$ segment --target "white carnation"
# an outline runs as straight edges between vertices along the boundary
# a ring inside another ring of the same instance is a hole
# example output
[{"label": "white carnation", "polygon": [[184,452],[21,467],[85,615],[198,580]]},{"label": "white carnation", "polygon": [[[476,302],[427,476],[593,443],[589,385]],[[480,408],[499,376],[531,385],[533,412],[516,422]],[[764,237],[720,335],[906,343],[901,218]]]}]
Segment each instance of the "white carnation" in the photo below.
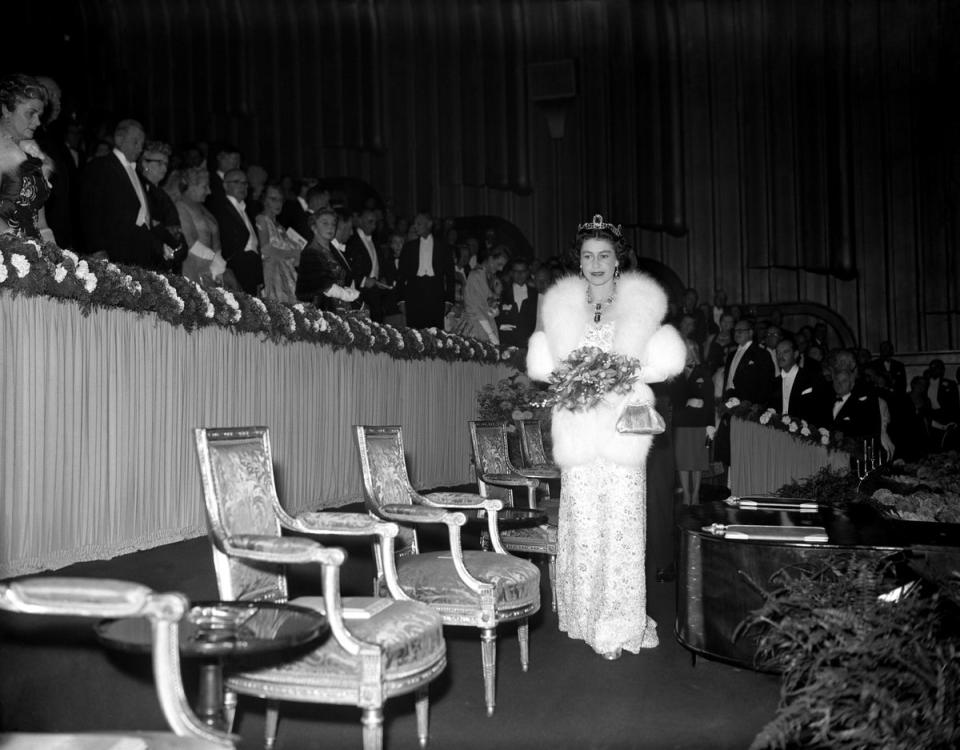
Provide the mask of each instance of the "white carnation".
[{"label": "white carnation", "polygon": [[820,442],[825,446],[829,445],[830,441],[829,435],[823,435],[821,436],[821,440]]},{"label": "white carnation", "polygon": [[62,283],[67,275],[67,270],[62,264],[58,264],[54,271],[54,280],[58,283]]},{"label": "white carnation", "polygon": [[88,264],[86,260],[82,260],[78,262],[76,269],[76,276],[82,280],[90,273]]},{"label": "white carnation", "polygon": [[797,423],[792,421],[789,425],[788,430],[791,433],[795,433],[797,432],[799,428]]},{"label": "white carnation", "polygon": [[95,289],[97,285],[97,281],[96,277],[92,274],[88,274],[83,280],[84,287],[88,293],[92,293]]},{"label": "white carnation", "polygon": [[739,405],[741,401],[736,397],[730,397],[725,403],[725,408],[731,409]]},{"label": "white carnation", "polygon": [[5,282],[8,277],[8,272],[5,264],[0,263],[0,283]]},{"label": "white carnation", "polygon": [[79,260],[79,256],[70,250],[66,249],[62,251],[62,255],[73,262],[74,266],[78,265]]},{"label": "white carnation", "polygon": [[811,433],[810,428],[806,426],[802,426],[800,430],[800,434],[805,437],[810,437]]},{"label": "white carnation", "polygon": [[18,253],[14,253],[11,257],[10,261],[19,278],[24,278],[30,270],[30,265],[26,257]]},{"label": "white carnation", "polygon": [[760,416],[759,421],[760,425],[766,425],[770,422],[771,416],[769,413],[766,412]]}]

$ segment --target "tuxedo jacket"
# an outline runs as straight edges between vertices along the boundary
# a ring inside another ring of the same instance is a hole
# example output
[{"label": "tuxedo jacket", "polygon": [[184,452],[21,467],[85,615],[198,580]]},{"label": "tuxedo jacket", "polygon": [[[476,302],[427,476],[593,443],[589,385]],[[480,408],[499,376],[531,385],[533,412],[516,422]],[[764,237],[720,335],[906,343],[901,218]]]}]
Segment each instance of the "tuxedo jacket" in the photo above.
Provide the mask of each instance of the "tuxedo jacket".
[{"label": "tuxedo jacket", "polygon": [[255,229],[252,234],[248,229],[239,211],[225,195],[221,199],[212,201],[209,209],[218,222],[222,256],[227,261],[227,265],[233,272],[242,290],[254,296],[263,282],[263,273],[262,260],[259,249],[254,253],[244,250],[251,235],[255,244],[259,244]]},{"label": "tuxedo jacket", "polygon": [[[818,417],[818,404],[822,402],[823,398],[819,388],[820,382],[807,368],[798,367],[789,398],[787,414],[798,419],[803,419],[817,426],[821,426],[816,421]],[[767,404],[768,408],[774,408],[778,413],[782,413],[782,388],[783,378],[782,374],[775,377]]]},{"label": "tuxedo jacket", "polygon": [[[293,229],[309,243],[313,238],[313,233],[309,226],[309,221],[310,215],[302,206],[296,198],[285,200],[280,214],[278,217],[278,223],[284,227],[288,227]],[[250,202],[248,199],[248,206]]]},{"label": "tuxedo jacket", "polygon": [[[738,365],[731,388],[725,391],[725,397],[735,396],[742,401],[746,400],[756,404],[764,404],[768,402],[774,381],[774,369],[772,360],[767,350],[753,341],[745,351]],[[724,370],[724,385],[726,385],[731,365],[736,354],[736,348],[728,354]]]},{"label": "tuxedo jacket", "polygon": [[93,160],[85,168],[83,180],[82,209],[85,251],[90,254],[104,251],[112,262],[136,265],[151,269],[160,270],[164,269],[163,244],[147,226],[138,226],[136,222],[141,208],[140,202],[126,169],[115,154],[111,153]]},{"label": "tuxedo jacket", "polygon": [[[518,306],[514,299],[513,283],[505,284],[499,306],[497,320],[501,349],[513,346],[520,348],[526,348],[527,342],[534,331],[536,326],[538,299],[538,292],[535,287],[527,285],[527,298]],[[514,326],[513,330],[504,330],[503,325]]]},{"label": "tuxedo jacket", "polygon": [[[373,268],[373,262],[365,244],[355,231],[346,242],[346,257],[350,266],[350,280],[354,282],[357,289],[361,289],[361,283],[363,279],[371,275]],[[374,248],[377,253],[378,264],[382,266],[380,257],[374,241]]]},{"label": "tuxedo jacket", "polygon": [[882,369],[890,375],[892,382],[892,389],[898,393],[905,393],[907,389],[906,374],[905,366],[897,360],[893,359],[885,360],[882,358],[878,358],[871,363]]},{"label": "tuxedo jacket", "polygon": [[173,201],[165,191],[147,180],[143,180],[144,191],[146,196],[151,218],[151,232],[162,243],[172,249],[175,253],[173,259],[164,262],[164,270],[179,273],[188,250],[182,231],[178,211]]},{"label": "tuxedo jacket", "polygon": [[[440,302],[454,303],[454,286],[453,257],[449,246],[434,233],[433,238],[433,248],[432,265],[434,273],[434,283],[440,291]],[[416,282],[419,265],[420,251],[419,238],[405,243],[401,252],[398,268],[398,286],[401,294],[401,298],[411,302],[407,293],[411,286]]]},{"label": "tuxedo jacket", "polygon": [[862,438],[866,439],[879,436],[881,424],[878,401],[876,397],[861,387],[855,386],[849,397],[835,417],[833,415],[833,408],[835,401],[835,394],[829,395],[822,400],[821,407],[820,426],[826,426],[833,431],[840,431],[845,437]]}]

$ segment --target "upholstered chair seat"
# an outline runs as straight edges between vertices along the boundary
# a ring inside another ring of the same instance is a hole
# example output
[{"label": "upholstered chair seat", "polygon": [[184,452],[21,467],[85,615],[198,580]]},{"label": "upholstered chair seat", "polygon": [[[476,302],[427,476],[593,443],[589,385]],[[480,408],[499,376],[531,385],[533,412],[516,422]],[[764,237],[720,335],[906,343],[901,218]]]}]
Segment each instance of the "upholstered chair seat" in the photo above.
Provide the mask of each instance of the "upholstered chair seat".
[{"label": "upholstered chair seat", "polygon": [[[409,598],[435,607],[446,625],[474,626],[480,629],[485,702],[489,716],[495,708],[496,662],[496,628],[502,622],[517,621],[522,669],[526,672],[529,662],[529,628],[527,618],[540,608],[540,573],[535,565],[509,554],[500,542],[497,513],[503,506],[500,501],[485,499],[473,493],[431,493],[423,496],[414,490],[408,478],[401,429],[397,426],[356,426],[356,434],[363,474],[365,503],[372,516],[401,524],[408,530],[400,535],[395,557],[388,557],[375,550],[379,576],[376,589],[386,588],[396,599]],[[466,522],[466,510],[475,510],[484,512],[493,552],[462,550],[460,529]],[[420,550],[415,528],[425,524],[443,524],[447,526],[449,549],[441,552],[424,552]]]},{"label": "upholstered chair seat", "polygon": [[266,747],[272,747],[277,733],[279,700],[360,706],[362,712],[364,750],[382,749],[383,703],[392,696],[415,692],[418,734],[422,747],[428,738],[428,684],[447,666],[442,617],[431,607],[414,601],[375,597],[340,597],[339,572],[346,553],[301,536],[281,538],[281,527],[305,535],[367,536],[375,538],[378,557],[386,558],[391,576],[396,576],[392,564],[397,524],[376,520],[363,513],[305,512],[293,517],[284,510],[276,493],[268,431],[264,427],[194,430],[220,597],[227,599],[288,601],[284,564],[320,562],[323,574],[322,596],[300,597],[288,603],[323,611],[330,623],[332,637],[313,650],[283,664],[229,674],[226,679],[228,719],[232,724],[236,693],[267,699]]}]

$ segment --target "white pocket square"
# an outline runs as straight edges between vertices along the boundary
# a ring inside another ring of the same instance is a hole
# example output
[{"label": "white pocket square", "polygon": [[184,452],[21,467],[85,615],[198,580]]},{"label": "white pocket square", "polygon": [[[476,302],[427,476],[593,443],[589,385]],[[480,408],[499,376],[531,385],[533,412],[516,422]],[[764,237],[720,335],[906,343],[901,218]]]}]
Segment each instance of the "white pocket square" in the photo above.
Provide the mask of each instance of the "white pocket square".
[{"label": "white pocket square", "polygon": [[808,387],[802,391],[800,395],[806,395],[810,393],[812,393],[813,389],[812,387]]}]

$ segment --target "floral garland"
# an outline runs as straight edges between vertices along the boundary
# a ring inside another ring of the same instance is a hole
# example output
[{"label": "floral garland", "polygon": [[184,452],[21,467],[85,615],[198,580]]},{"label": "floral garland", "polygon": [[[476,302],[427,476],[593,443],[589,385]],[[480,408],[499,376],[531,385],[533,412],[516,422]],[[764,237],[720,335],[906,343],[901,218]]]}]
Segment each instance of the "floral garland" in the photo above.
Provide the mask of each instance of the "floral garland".
[{"label": "floral garland", "polygon": [[289,305],[215,287],[202,286],[185,277],[92,258],[82,258],[70,250],[9,234],[0,235],[0,290],[9,290],[12,295],[41,296],[76,302],[85,316],[97,308],[121,308],[141,314],[152,314],[171,325],[191,331],[201,327],[218,326],[245,333],[260,334],[275,342],[310,342],[345,350],[386,354],[398,360],[420,360],[471,361],[491,364],[511,361],[517,354],[507,349],[502,355],[493,344],[432,328],[420,330],[380,324],[358,315],[340,315],[320,310],[308,303]]},{"label": "floral garland", "polygon": [[639,377],[639,363],[635,359],[615,353],[605,352],[597,347],[583,347],[575,350],[551,373],[548,384],[549,395],[542,402],[542,406],[552,406],[580,412],[594,407],[610,394],[628,394]]},{"label": "floral garland", "polygon": [[796,439],[805,443],[823,446],[835,450],[845,451],[853,455],[860,455],[858,441],[844,436],[838,432],[832,433],[829,429],[812,425],[805,420],[795,418],[789,415],[781,415],[773,408],[765,409],[760,405],[732,397],[723,402],[718,411],[721,416],[728,415],[775,429],[787,432]]}]

